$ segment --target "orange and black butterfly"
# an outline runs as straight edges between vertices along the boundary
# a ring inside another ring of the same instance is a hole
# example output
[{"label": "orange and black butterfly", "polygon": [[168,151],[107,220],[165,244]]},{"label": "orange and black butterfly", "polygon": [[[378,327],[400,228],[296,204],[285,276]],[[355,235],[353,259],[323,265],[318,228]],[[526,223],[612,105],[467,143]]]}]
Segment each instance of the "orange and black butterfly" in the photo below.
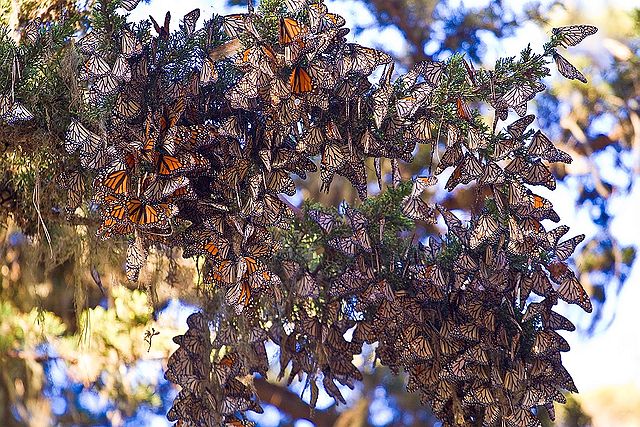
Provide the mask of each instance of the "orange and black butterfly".
[{"label": "orange and black butterfly", "polygon": [[291,18],[281,18],[279,24],[279,40],[280,44],[285,45],[298,41],[306,32],[306,28],[301,25],[295,20]]},{"label": "orange and black butterfly", "polygon": [[309,92],[313,89],[312,81],[310,76],[301,66],[296,66],[292,71],[289,80],[291,92],[294,94],[300,94],[304,93]]},{"label": "orange and black butterfly", "polygon": [[464,120],[469,121],[472,119],[471,111],[469,107],[466,103],[466,102],[461,99],[463,98],[458,97],[456,101],[456,107],[457,113],[460,118]]},{"label": "orange and black butterfly", "polygon": [[157,207],[143,201],[137,198],[131,198],[126,202],[127,214],[128,219],[133,223],[140,226],[155,225],[163,218],[163,212]]},{"label": "orange and black butterfly", "polygon": [[165,153],[158,153],[156,157],[155,165],[157,174],[161,176],[166,176],[174,174],[178,171],[183,167],[183,163],[176,157]]}]

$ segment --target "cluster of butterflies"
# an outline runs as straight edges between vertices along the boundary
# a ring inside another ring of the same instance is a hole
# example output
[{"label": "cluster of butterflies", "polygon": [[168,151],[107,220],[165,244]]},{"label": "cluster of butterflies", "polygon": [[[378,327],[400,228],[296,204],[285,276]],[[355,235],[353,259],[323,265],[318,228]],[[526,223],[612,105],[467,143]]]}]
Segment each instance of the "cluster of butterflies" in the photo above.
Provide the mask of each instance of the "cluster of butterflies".
[{"label": "cluster of butterflies", "polygon": [[[256,372],[266,375],[268,365],[264,343],[268,338],[280,346],[281,375],[306,377],[317,399],[317,378],[329,395],[344,403],[337,383],[351,387],[363,377],[351,361],[365,343],[378,342],[377,355],[383,364],[410,372],[410,390],[420,390],[440,418],[450,423],[537,425],[530,408],[563,400],[559,389],[576,389],[558,356],[569,348],[555,330],[572,328],[572,324],[551,309],[559,298],[591,311],[590,300],[566,261],[583,236],[562,241],[566,226],[546,231],[541,220],[559,220],[550,202],[529,189],[539,184],[553,190],[556,184],[546,162],[571,162],[542,132],[528,129],[535,117],[526,113],[527,102],[545,87],[539,81],[523,83],[514,76],[476,70],[466,61],[421,62],[392,82],[393,59],[383,52],[346,41],[345,20],[317,0],[286,0],[278,15],[263,16],[249,7],[248,13],[211,18],[198,29],[199,9],[185,15],[178,31],[170,31],[171,17],[150,26],[127,24],[108,32],[94,29],[75,43],[82,60],[76,76],[83,104],[63,135],[68,161],[59,182],[68,195],[68,212],[73,213],[91,192],[89,210],[99,215],[99,237],[129,239],[125,269],[130,280],[137,280],[151,247],[180,247],[185,257],[204,257],[204,285],[215,308],[216,337],[212,343],[206,315],[191,316],[188,333],[175,339],[180,348],[170,358],[166,378],[183,387],[169,416],[187,425],[246,425],[239,415],[246,410],[260,410],[251,391],[239,378]],[[328,191],[336,173],[347,178],[363,200],[367,198],[367,158],[372,158],[376,181],[383,187],[382,159],[389,159],[393,188],[401,184],[399,161],[410,161],[417,143],[431,144],[431,159],[445,145],[433,174],[418,177],[395,209],[398,216],[433,225],[441,214],[449,230],[444,238],[421,248],[409,239],[404,255],[388,245],[390,234],[405,232],[388,216],[344,205],[341,214],[315,209],[300,214],[318,226],[311,239],[324,262],[294,256],[276,235],[301,221],[280,197],[297,193],[293,175],[303,179],[320,169],[321,189]],[[485,206],[466,224],[441,206],[428,206],[423,197],[447,168],[454,168],[444,187],[450,192],[460,185],[474,185]],[[481,95],[496,109],[496,120],[506,120],[511,109],[521,116],[498,133],[489,133],[469,104]],[[33,118],[25,106],[7,94],[0,96],[0,118],[11,125]],[[556,45],[573,46],[596,30],[586,25],[554,29]],[[563,76],[583,80],[583,75],[555,51],[550,52]],[[223,347],[235,350],[212,362],[211,352]],[[120,0],[120,6],[130,12],[140,1]],[[372,72],[382,68],[379,84],[369,82]],[[451,93],[446,88],[463,86],[470,90]],[[355,325],[352,339],[345,338]]]},{"label": "cluster of butterflies", "polygon": [[211,362],[211,354],[213,349],[208,321],[202,313],[194,313],[187,318],[188,329],[185,334],[174,337],[174,342],[179,345],[178,349],[170,356],[165,374],[166,379],[182,387],[168,414],[168,420],[179,421],[179,426],[207,426],[248,427],[256,425],[234,415],[250,409],[261,414],[262,410],[251,388],[241,381],[248,373],[238,353],[228,353]]},{"label": "cluster of butterflies", "polygon": [[[569,229],[564,225],[547,232],[536,218],[522,216],[496,219],[496,235],[489,240],[479,238],[482,219],[468,225],[441,206],[434,207],[444,218],[449,233],[441,239],[431,239],[428,245],[408,249],[404,255],[391,256],[384,237],[387,219],[406,210],[406,203],[381,215],[369,216],[346,205],[344,221],[326,211],[310,210],[306,213],[324,234],[314,251],[324,254],[321,263],[334,266],[335,259],[349,258],[342,269],[310,273],[293,261],[281,261],[283,282],[293,296],[305,300],[322,296],[327,317],[312,316],[299,309],[285,317],[297,320],[283,326],[275,341],[281,348],[281,368],[292,362],[292,376],[311,364],[310,375],[320,370],[324,376],[331,375],[332,361],[349,360],[361,351],[362,343],[377,344],[376,356],[396,373],[404,369],[409,375],[408,391],[422,393],[424,402],[429,404],[440,419],[453,425],[480,424],[485,425],[540,426],[535,410],[544,405],[553,419],[553,401],[564,402],[563,390],[577,391],[571,377],[562,364],[560,353],[570,349],[557,330],[575,330],[572,322],[552,310],[560,298],[591,311],[590,300],[565,261],[584,236],[559,242]],[[510,245],[517,242],[512,227],[520,227],[518,221],[532,228],[519,230],[531,246],[527,251],[515,252]],[[405,200],[414,198],[433,181],[417,178]],[[349,363],[342,368],[342,384],[349,385],[358,379],[358,373],[345,373],[355,367]],[[344,343],[344,332],[354,326],[352,338]],[[337,329],[339,338],[331,338],[332,328]],[[316,354],[318,345],[323,349],[321,359]],[[328,392],[339,401],[342,396]],[[329,340],[340,344],[325,345]]]}]

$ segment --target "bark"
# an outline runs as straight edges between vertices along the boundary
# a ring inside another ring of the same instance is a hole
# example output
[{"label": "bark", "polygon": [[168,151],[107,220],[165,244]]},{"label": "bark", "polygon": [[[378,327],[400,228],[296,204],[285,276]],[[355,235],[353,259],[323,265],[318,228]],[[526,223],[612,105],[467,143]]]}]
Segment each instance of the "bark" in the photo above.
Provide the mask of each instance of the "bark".
[{"label": "bark", "polygon": [[333,427],[338,419],[338,415],[333,409],[321,410],[317,410],[313,408],[305,402],[296,394],[282,386],[270,383],[262,378],[257,378],[253,381],[258,396],[262,402],[270,404],[276,407],[283,413],[295,420],[301,419],[310,421],[318,427]]}]

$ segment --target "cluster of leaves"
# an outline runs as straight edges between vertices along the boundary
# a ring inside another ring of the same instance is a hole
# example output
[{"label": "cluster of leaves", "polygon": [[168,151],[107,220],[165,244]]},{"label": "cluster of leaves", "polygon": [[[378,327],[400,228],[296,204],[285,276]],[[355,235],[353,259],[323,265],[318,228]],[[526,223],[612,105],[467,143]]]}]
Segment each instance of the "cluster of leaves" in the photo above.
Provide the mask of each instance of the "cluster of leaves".
[{"label": "cluster of leaves", "polygon": [[[591,311],[591,302],[566,261],[583,236],[559,242],[569,229],[562,226],[547,232],[541,221],[559,219],[550,202],[531,191],[530,186],[556,187],[547,163],[572,161],[541,132],[528,129],[535,117],[526,114],[528,101],[545,88],[540,79],[548,74],[547,64],[553,60],[565,77],[581,80],[585,78],[556,51],[560,45],[574,45],[596,30],[589,26],[557,28],[541,55],[528,48],[519,57],[500,60],[492,71],[478,70],[458,55],[445,62],[422,62],[394,80],[392,60],[386,53],[345,41],[344,18],[329,12],[323,3],[299,0],[263,2],[257,12],[212,18],[198,29],[199,9],[186,14],[178,31],[170,31],[169,13],[161,26],[155,21],[129,25],[117,10],[134,8],[138,1],[99,1],[92,16],[92,31],[67,47],[79,66],[66,76],[71,83],[66,110],[74,114],[55,151],[64,155],[59,182],[66,191],[68,217],[91,216],[98,222],[97,235],[103,238],[128,238],[127,275],[135,282],[151,248],[183,248],[185,257],[202,257],[204,312],[190,318],[188,333],[175,339],[180,348],[169,361],[167,378],[183,387],[169,417],[190,425],[239,424],[244,410],[260,410],[252,391],[241,379],[248,374],[267,375],[266,340],[280,346],[281,375],[306,377],[316,401],[319,379],[330,396],[345,402],[336,383],[351,387],[363,377],[351,361],[365,343],[378,342],[377,357],[396,372],[403,369],[410,373],[410,389],[420,391],[439,417],[449,425],[537,425],[534,408],[564,399],[560,390],[576,390],[559,357],[569,347],[556,329],[574,329],[570,322],[552,310],[559,298]],[[298,211],[279,197],[297,192],[292,174],[304,179],[319,168],[322,189],[329,191],[335,175],[346,177],[364,202],[359,208],[344,204],[337,213],[316,207]],[[450,192],[459,185],[475,183],[480,206],[467,225],[442,206],[430,207],[421,197],[448,167],[455,168],[444,187]],[[416,144],[430,145],[429,174],[403,184],[398,163],[411,161]],[[12,126],[36,117],[9,88],[2,101],[2,117]],[[448,233],[423,245],[412,238],[417,226],[436,223],[438,213],[444,217]],[[379,188],[384,189],[383,158],[391,164],[391,186],[376,198],[368,198],[367,160],[371,158]],[[42,26],[27,28],[25,46],[50,36]],[[485,104],[496,109],[492,127],[471,107]],[[385,67],[378,85],[368,80],[379,67]],[[500,130],[512,110],[522,116]],[[445,150],[436,165],[434,153]]]}]

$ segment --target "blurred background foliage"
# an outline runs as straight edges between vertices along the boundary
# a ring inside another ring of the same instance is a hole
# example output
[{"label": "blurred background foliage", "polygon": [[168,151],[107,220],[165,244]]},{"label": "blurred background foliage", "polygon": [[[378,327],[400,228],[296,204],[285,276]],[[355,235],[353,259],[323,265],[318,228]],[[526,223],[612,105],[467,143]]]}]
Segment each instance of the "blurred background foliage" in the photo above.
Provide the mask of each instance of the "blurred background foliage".
[{"label": "blurred background foliage", "polygon": [[[48,164],[56,159],[27,157],[15,152],[1,158],[0,205],[0,425],[5,426],[91,425],[165,425],[164,416],[176,392],[162,377],[162,366],[175,346],[170,337],[184,331],[184,319],[197,300],[196,265],[174,253],[155,255],[141,276],[141,289],[131,289],[123,274],[124,249],[115,242],[106,243],[87,238],[93,224],[72,224],[46,217],[46,230],[39,221],[25,221],[36,216],[34,197],[38,195],[44,206],[56,204],[53,178],[46,174]],[[586,41],[571,59],[589,78],[589,85],[549,79],[550,90],[537,103],[539,126],[554,137],[554,143],[574,156],[574,162],[553,171],[564,184],[557,193],[589,222],[593,231],[574,259],[584,285],[595,301],[595,314],[581,323],[584,336],[601,334],[614,319],[617,297],[624,286],[638,286],[627,280],[635,259],[636,247],[620,244],[612,228],[612,205],[633,193],[640,168],[640,13],[615,2],[476,2],[461,2],[450,0],[352,0],[329,2],[329,7],[344,15],[367,9],[374,19],[352,25],[355,38],[367,37],[370,44],[391,52],[402,69],[422,59],[440,59],[459,51],[478,66],[489,66],[499,53],[513,52],[513,38],[548,34],[552,27],[583,22],[600,27],[597,37]],[[415,396],[405,393],[403,379],[382,368],[373,369],[365,351],[360,362],[366,379],[352,395],[346,408],[329,406],[313,411],[284,385],[256,381],[257,392],[268,405],[262,422],[266,425],[292,425],[308,418],[318,425],[352,426],[377,425],[393,426],[432,425],[437,422]],[[640,426],[640,391],[631,386],[603,388],[568,398],[568,404],[558,408],[557,426]],[[36,16],[46,20],[71,19],[78,33],[85,29],[84,14],[93,1],[0,0],[0,21],[15,31]],[[334,185],[331,195],[319,194],[317,182],[300,183],[299,199],[312,198],[328,205],[355,198],[350,185]],[[463,189],[438,200],[449,208],[470,209],[473,190]],[[420,157],[428,153],[418,153],[415,163],[402,165],[405,177],[420,170]],[[55,124],[50,135],[39,136],[48,144],[60,143]],[[404,46],[384,45],[389,29]],[[0,144],[18,136],[1,129]],[[158,1],[153,13],[160,14],[168,3]],[[245,0],[231,0],[230,6],[245,7]],[[23,211],[22,217],[7,212]]]}]

